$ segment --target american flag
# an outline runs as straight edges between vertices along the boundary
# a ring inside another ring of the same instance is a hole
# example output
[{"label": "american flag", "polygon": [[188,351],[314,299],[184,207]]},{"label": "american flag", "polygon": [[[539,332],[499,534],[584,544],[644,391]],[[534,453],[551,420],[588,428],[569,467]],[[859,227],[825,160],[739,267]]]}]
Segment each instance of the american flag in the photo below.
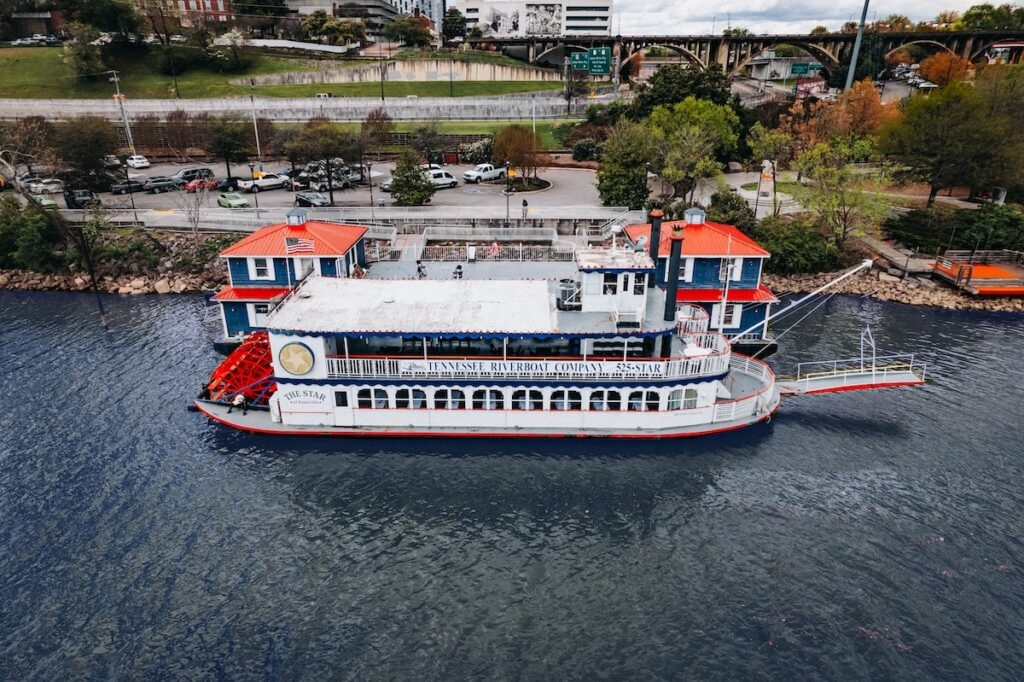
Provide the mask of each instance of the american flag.
[{"label": "american flag", "polygon": [[309,239],[287,237],[285,240],[285,246],[286,254],[303,253],[313,253],[315,250],[315,245],[313,240]]}]

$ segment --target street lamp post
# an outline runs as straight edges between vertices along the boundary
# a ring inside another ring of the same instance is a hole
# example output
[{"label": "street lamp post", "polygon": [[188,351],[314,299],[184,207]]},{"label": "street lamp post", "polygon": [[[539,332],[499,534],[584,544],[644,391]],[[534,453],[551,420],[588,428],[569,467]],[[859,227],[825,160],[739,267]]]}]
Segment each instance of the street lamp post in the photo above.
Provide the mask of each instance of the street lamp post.
[{"label": "street lamp post", "polygon": [[384,84],[386,63],[387,63],[386,59],[382,55],[381,59],[380,74],[381,100],[382,104],[385,103],[385,97]]},{"label": "street lamp post", "polygon": [[506,187],[505,191],[506,199],[506,218],[505,225],[507,229],[510,225],[510,198],[511,192],[510,177],[509,173],[510,169],[510,162],[506,161],[505,164],[505,173]]},{"label": "street lamp post", "polygon": [[450,53],[450,69],[449,73],[450,93],[450,97],[454,97],[453,74],[454,76],[454,49]]},{"label": "street lamp post", "polygon": [[371,222],[375,220],[374,215],[373,185],[372,170],[372,162],[367,162],[367,177],[369,184],[370,200],[370,204]]},{"label": "street lamp post", "polygon": [[[255,204],[255,206],[257,221],[259,218],[258,189],[256,185],[253,185],[252,194]],[[254,172],[257,164],[249,161],[248,165],[250,169],[250,179],[254,181],[256,180]]]},{"label": "street lamp post", "polygon": [[134,193],[132,188],[127,165],[123,166],[126,183],[126,187],[129,195],[133,213],[135,225],[139,224],[136,206],[134,200]]},{"label": "street lamp post", "polygon": [[[263,168],[262,156],[259,137],[256,113],[254,99],[254,95],[251,91],[250,95],[250,99],[254,132],[258,159],[261,172]],[[251,86],[254,92],[255,86],[255,78],[250,79]]]}]

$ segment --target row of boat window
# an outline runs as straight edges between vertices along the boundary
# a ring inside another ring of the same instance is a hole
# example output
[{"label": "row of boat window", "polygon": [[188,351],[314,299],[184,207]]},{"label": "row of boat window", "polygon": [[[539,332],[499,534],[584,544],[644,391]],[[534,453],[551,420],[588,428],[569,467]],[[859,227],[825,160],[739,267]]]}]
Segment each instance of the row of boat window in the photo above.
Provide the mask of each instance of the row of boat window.
[{"label": "row of boat window", "polygon": [[[586,391],[571,389],[556,389],[546,396],[543,391],[535,389],[517,389],[509,391],[492,388],[484,388],[468,390],[452,388],[427,389],[411,388],[386,389],[382,388],[362,388],[357,390],[355,406],[364,409],[425,409],[530,410],[583,410],[585,405],[590,411],[651,411],[692,409],[697,406],[698,393],[695,388],[675,389],[668,393],[665,403],[657,390],[635,390],[625,391],[598,389]],[[349,407],[349,391],[339,389],[335,394],[335,402],[338,407]]]}]

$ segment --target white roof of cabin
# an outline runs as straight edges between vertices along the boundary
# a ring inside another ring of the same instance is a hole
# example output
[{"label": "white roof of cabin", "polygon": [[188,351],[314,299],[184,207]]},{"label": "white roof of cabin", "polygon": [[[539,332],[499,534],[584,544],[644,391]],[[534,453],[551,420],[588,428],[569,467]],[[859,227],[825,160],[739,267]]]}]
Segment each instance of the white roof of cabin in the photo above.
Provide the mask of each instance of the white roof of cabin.
[{"label": "white roof of cabin", "polygon": [[310,276],[292,296],[270,314],[267,326],[272,329],[302,332],[369,333],[481,333],[540,334],[557,332],[557,319],[547,281],[499,280],[380,280],[333,278]]}]

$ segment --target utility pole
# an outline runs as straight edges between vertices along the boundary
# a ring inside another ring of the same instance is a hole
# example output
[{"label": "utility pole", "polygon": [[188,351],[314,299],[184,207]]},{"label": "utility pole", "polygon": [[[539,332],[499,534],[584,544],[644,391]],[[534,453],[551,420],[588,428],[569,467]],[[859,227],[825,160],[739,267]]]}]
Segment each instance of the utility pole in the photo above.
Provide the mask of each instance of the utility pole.
[{"label": "utility pole", "polygon": [[854,45],[844,90],[845,91],[849,90],[852,86],[856,69],[864,31],[867,12],[868,12],[869,0],[864,0],[864,3],[857,34]]},{"label": "utility pole", "polygon": [[119,82],[118,71],[113,70],[106,72],[112,74],[109,80],[115,84],[116,94],[114,97],[118,102],[123,122],[125,127],[126,137],[130,151],[133,156],[136,152],[130,127],[126,111],[123,104],[125,97],[121,92],[119,86]]},{"label": "utility pole", "polygon": [[[254,95],[251,91],[250,97],[252,116],[257,153],[257,158],[258,158],[261,172],[263,169],[263,163],[260,144],[254,99]],[[254,92],[255,86],[255,78],[250,79],[251,86]]]},{"label": "utility pole", "polygon": [[566,56],[563,60],[564,95],[567,102],[567,116],[571,111],[571,100],[570,87],[571,89],[570,79],[572,73],[570,67],[570,57]]}]

